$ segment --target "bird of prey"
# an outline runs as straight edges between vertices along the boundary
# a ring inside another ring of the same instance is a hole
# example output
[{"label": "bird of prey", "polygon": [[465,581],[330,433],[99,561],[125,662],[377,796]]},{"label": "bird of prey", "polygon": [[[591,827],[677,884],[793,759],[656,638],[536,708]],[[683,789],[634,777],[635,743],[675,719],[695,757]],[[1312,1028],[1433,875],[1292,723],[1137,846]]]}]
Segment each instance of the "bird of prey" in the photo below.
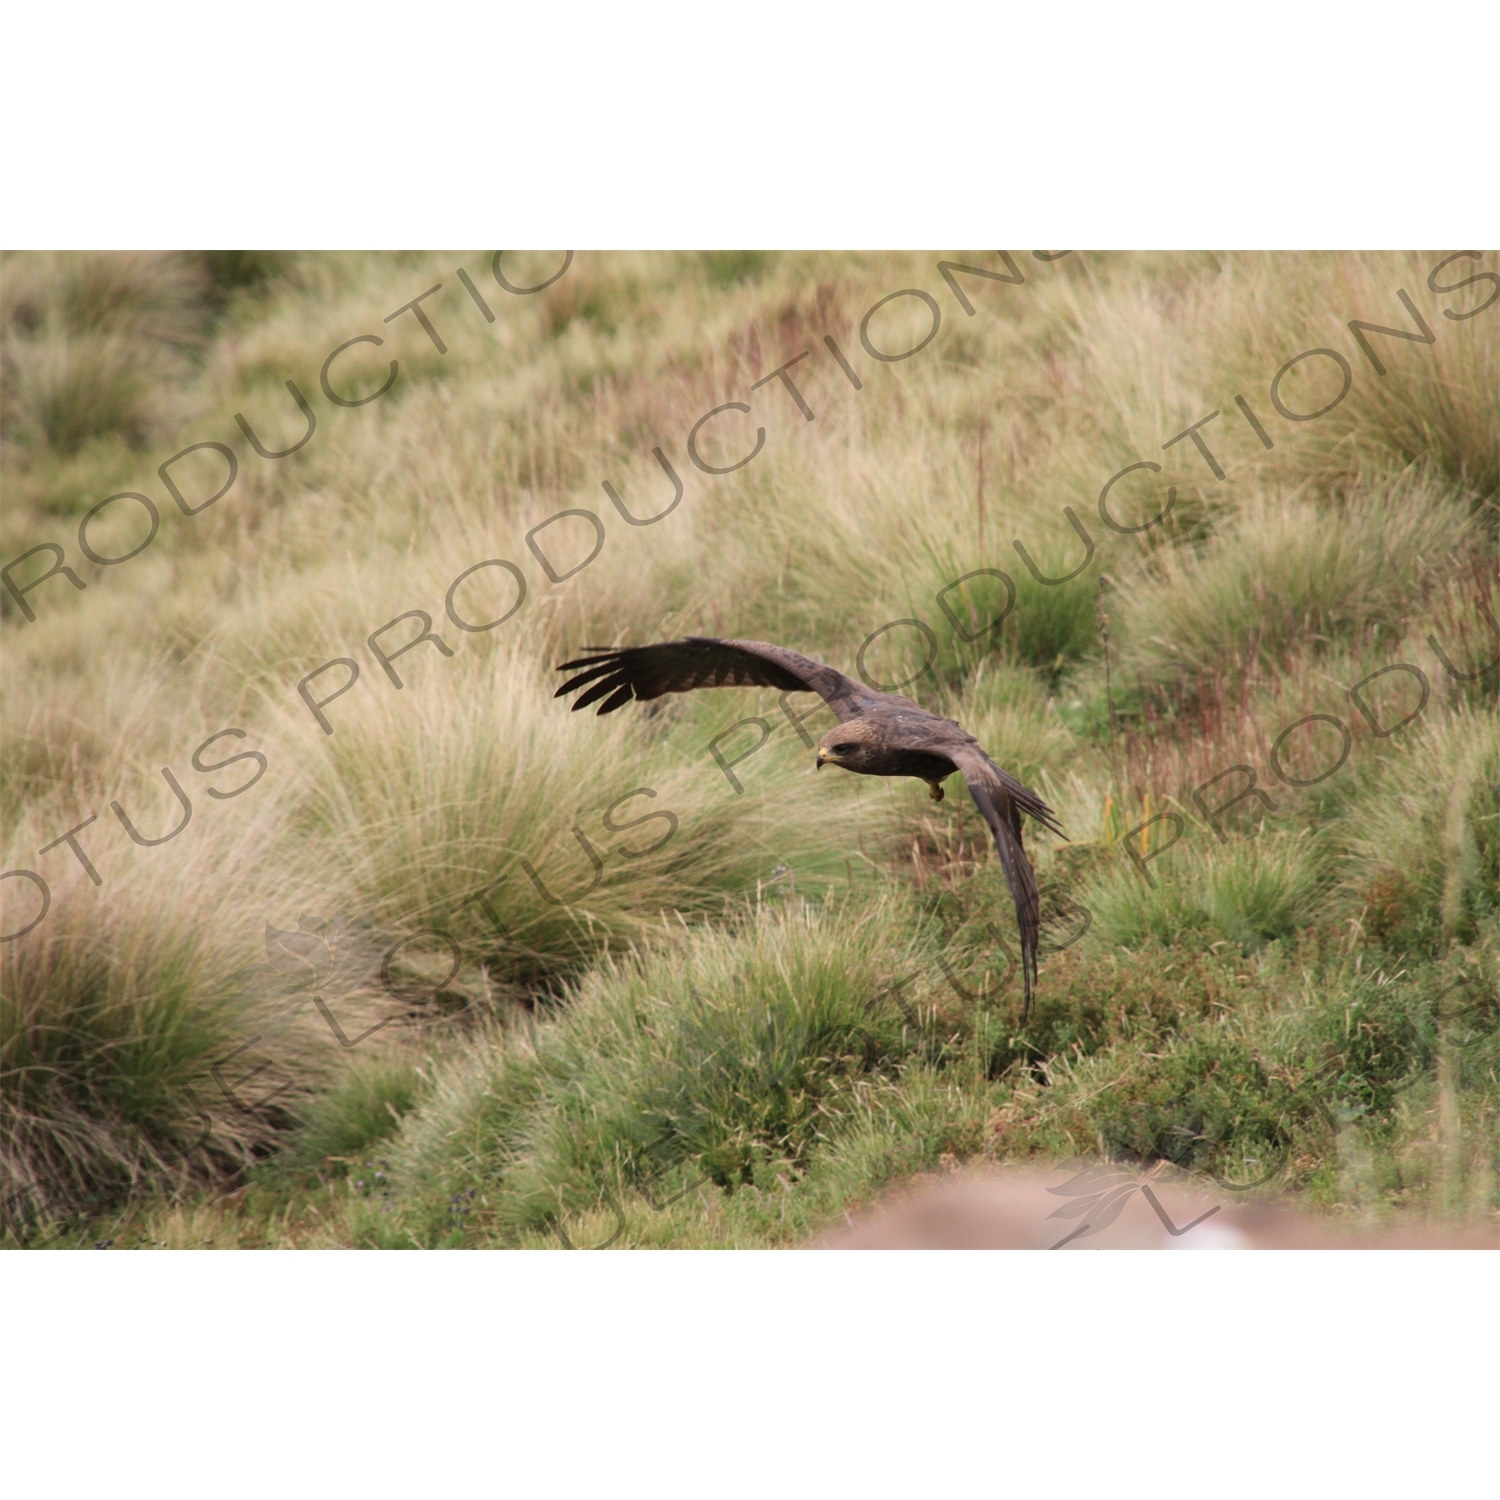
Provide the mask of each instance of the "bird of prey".
[{"label": "bird of prey", "polygon": [[1054,813],[1040,798],[995,763],[956,721],[931,714],[904,696],[873,690],[831,667],[786,648],[751,640],[692,638],[622,649],[590,648],[587,656],[561,664],[557,670],[578,672],[555,692],[555,698],[585,688],[571,706],[575,712],[602,700],[597,714],[611,713],[633,699],[647,702],[668,693],[720,686],[757,685],[789,692],[816,691],[840,720],[817,746],[816,768],[830,763],[859,774],[914,777],[927,782],[932,800],[943,800],[943,779],[961,771],[977,807],[991,829],[1000,863],[1015,903],[1021,940],[1025,1016],[1030,1008],[1036,973],[1040,902],[1034,872],[1022,845],[1022,812],[1061,836]]}]

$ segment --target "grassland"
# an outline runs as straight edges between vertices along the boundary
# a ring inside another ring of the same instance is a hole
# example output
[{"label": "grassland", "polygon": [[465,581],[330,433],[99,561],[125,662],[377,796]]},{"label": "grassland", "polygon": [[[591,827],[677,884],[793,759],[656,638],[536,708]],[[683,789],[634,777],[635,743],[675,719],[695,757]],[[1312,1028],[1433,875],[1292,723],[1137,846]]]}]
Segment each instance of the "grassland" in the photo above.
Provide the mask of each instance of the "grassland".
[{"label": "grassland", "polygon": [[[1333,1217],[1500,1224],[1500,411],[1500,285],[1493,255],[1027,255],[917,254],[9,255],[0,260],[3,706],[4,870],[0,958],[0,1175],[7,1245],[794,1245],[912,1175],[982,1159],[1167,1161],[1231,1191],[1284,1192]],[[805,734],[770,692],[702,693],[595,719],[551,699],[555,664],[585,646],[692,633],[769,638],[864,672],[958,718],[1057,809],[1070,841],[1031,838],[1048,922],[1037,1007],[1022,1019],[1010,903],[961,784],[937,807],[921,787],[813,772]]]}]

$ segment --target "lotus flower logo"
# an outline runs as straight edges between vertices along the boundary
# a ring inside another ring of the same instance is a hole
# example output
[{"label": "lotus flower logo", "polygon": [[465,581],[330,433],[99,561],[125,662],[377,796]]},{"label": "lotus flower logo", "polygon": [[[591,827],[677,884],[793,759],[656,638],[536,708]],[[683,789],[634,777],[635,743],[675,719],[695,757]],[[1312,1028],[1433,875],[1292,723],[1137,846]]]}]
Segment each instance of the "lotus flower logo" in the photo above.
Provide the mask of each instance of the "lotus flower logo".
[{"label": "lotus flower logo", "polygon": [[1071,1242],[1101,1232],[1114,1223],[1138,1188],[1172,1237],[1182,1236],[1219,1210],[1219,1204],[1181,1228],[1174,1224],[1149,1183],[1132,1172],[1114,1166],[1091,1166],[1065,1182],[1046,1191],[1072,1200],[1048,1215],[1049,1219],[1085,1219],[1082,1224],[1049,1248],[1058,1249]]},{"label": "lotus flower logo", "polygon": [[368,924],[355,924],[345,912],[323,923],[304,915],[298,918],[298,930],[281,930],[266,921],[264,942],[270,970],[296,982],[296,988],[312,988],[331,998],[363,988],[370,975],[377,946]]},{"label": "lotus flower logo", "polygon": [[306,991],[314,991],[311,1000],[342,1047],[349,1049],[396,1018],[391,1015],[350,1039],[330,1011],[328,1001],[372,988],[379,965],[381,939],[368,919],[354,920],[345,911],[324,922],[302,914],[296,930],[279,929],[267,920],[264,941],[268,962],[252,971],[268,977],[283,993],[290,989],[297,996],[278,1013],[287,1025],[307,998]]}]

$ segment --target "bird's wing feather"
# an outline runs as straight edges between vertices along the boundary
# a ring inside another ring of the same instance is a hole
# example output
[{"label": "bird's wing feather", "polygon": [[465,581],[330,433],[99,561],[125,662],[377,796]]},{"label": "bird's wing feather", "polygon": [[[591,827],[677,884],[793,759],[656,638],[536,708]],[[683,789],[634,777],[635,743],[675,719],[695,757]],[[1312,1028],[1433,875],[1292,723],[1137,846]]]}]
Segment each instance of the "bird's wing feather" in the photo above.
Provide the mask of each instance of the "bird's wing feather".
[{"label": "bird's wing feather", "polygon": [[1024,1002],[1023,1015],[1029,1012],[1036,978],[1040,917],[1040,897],[1033,870],[1021,839],[1021,811],[1027,812],[1053,831],[1060,832],[1051,809],[1018,781],[995,764],[975,743],[948,749],[948,755],[963,774],[974,801],[992,831],[999,860],[1015,904],[1021,940]]},{"label": "bird's wing feather", "polygon": [[585,687],[572,706],[575,712],[605,698],[597,713],[603,715],[634,699],[646,701],[671,693],[718,686],[759,685],[787,691],[816,691],[844,722],[858,714],[862,701],[871,697],[858,683],[829,666],[788,649],[756,641],[690,637],[683,640],[609,650],[593,650],[591,654],[559,665],[558,671],[578,671],[554,693],[555,698]]}]

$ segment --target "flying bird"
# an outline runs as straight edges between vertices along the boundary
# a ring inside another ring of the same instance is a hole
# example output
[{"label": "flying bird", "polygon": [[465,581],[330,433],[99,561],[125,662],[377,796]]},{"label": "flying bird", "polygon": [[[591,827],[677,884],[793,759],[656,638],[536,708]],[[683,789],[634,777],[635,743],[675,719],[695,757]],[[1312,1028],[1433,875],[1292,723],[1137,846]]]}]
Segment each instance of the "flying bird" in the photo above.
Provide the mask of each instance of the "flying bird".
[{"label": "flying bird", "polygon": [[904,696],[873,690],[831,667],[789,649],[757,641],[690,637],[682,640],[619,649],[589,648],[589,655],[561,664],[557,670],[578,672],[555,692],[555,698],[585,688],[572,705],[574,712],[599,702],[598,715],[612,712],[632,700],[648,701],[670,693],[710,687],[749,685],[819,693],[840,721],[817,745],[816,768],[831,764],[864,775],[913,777],[927,782],[932,800],[943,801],[943,779],[961,771],[977,807],[993,833],[997,854],[1015,903],[1022,948],[1024,1015],[1029,1012],[1036,975],[1040,900],[1034,872],[1022,844],[1022,812],[1061,837],[1054,813],[1041,799],[993,761],[956,721],[931,714]]}]

